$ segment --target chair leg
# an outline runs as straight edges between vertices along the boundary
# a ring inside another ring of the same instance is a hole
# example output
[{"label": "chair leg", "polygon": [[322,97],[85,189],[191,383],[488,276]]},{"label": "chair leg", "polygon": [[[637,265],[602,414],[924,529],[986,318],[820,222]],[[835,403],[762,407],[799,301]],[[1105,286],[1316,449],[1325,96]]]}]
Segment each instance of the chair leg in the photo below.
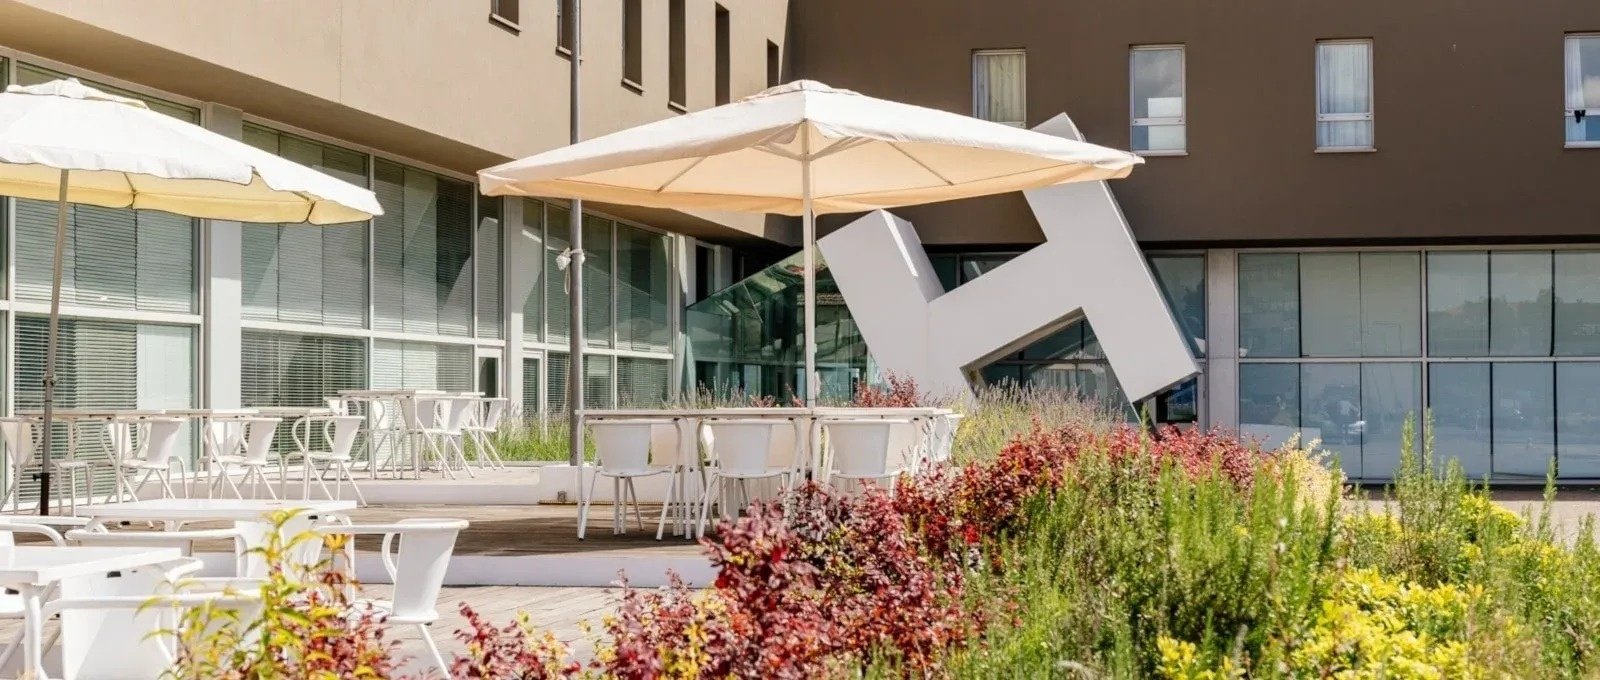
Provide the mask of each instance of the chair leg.
[{"label": "chair leg", "polygon": [[418,624],[419,631],[433,661],[440,674],[445,680],[449,680],[450,676],[450,667],[446,662],[435,642],[432,638],[430,632],[425,624]]},{"label": "chair leg", "polygon": [[711,501],[713,487],[720,490],[723,485],[723,478],[718,475],[713,473],[706,482],[704,491],[700,506],[699,517],[695,533],[697,538],[703,538],[704,536],[708,511]]},{"label": "chair leg", "polygon": [[358,506],[365,507],[367,504],[354,478],[351,470],[347,463],[340,461],[336,463],[346,479],[349,483],[358,501]]},{"label": "chair leg", "polygon": [[[588,486],[588,493],[581,495],[579,503],[579,519],[577,536],[579,540],[583,540],[585,537],[588,515],[592,502],[594,487],[597,482],[600,475],[597,470]],[[582,484],[582,467],[579,468],[579,486],[580,492],[585,488]]]},{"label": "chair leg", "polygon": [[668,476],[668,486],[667,497],[663,505],[658,524],[656,539],[658,541],[662,540],[669,510],[673,507],[674,502],[678,500],[678,482],[679,468],[675,466]]},{"label": "chair leg", "polygon": [[612,502],[613,535],[619,535],[625,533],[625,526],[623,522],[623,514],[625,506],[625,500],[621,478],[613,478],[613,504]]},{"label": "chair leg", "polygon": [[627,480],[626,486],[628,495],[631,499],[637,526],[640,531],[644,531],[644,524],[642,518],[642,513],[638,498],[634,479],[630,477]]}]

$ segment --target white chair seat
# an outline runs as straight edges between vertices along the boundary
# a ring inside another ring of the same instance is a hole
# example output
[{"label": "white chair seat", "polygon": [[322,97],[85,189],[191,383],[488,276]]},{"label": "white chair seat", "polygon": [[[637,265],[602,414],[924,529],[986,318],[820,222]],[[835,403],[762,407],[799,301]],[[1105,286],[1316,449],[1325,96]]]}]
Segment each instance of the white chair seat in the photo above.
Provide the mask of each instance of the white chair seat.
[{"label": "white chair seat", "polygon": [[663,469],[611,470],[601,469],[596,471],[597,475],[608,477],[625,478],[634,478],[651,476],[669,473],[671,470]]}]

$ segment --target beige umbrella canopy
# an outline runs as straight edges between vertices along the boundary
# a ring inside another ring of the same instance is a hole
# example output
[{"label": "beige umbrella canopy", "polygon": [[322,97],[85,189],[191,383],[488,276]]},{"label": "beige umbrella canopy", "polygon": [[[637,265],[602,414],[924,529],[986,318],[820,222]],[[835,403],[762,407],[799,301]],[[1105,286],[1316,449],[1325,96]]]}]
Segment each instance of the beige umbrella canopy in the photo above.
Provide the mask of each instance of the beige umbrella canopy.
[{"label": "beige umbrella canopy", "polygon": [[815,306],[814,214],[862,211],[996,194],[1071,182],[1124,178],[1141,159],[1125,152],[932,109],[868,97],[812,81],[797,81],[761,92],[734,103],[655,122],[489,168],[478,173],[485,194],[571,198],[672,209],[708,209],[802,215],[805,261],[806,401],[810,405],[816,398],[814,322]]},{"label": "beige umbrella canopy", "polygon": [[[11,85],[0,97],[0,195],[59,201],[43,403],[47,431],[52,414],[63,245],[68,202],[108,207],[160,210],[192,217],[245,222],[335,224],[364,220],[383,212],[372,192],[229,138],[151,110],[140,101],[109,94],[68,79],[26,87]],[[45,436],[42,444],[41,512],[47,512],[51,437]]]}]

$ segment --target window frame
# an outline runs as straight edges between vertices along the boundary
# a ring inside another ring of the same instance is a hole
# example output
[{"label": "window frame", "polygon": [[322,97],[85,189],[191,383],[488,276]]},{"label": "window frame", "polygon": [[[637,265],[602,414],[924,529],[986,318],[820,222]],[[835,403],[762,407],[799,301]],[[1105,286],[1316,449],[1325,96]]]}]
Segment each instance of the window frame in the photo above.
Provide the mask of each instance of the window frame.
[{"label": "window frame", "polygon": [[1017,121],[988,121],[1023,129],[1027,129],[1027,107],[1028,103],[1027,80],[1027,50],[1023,48],[996,48],[992,49],[978,49],[972,50],[970,64],[971,114],[975,118],[980,109],[978,96],[979,70],[980,57],[988,56],[1011,55],[1020,55],[1022,59],[1021,80],[1020,85],[1022,97],[1022,110],[1023,120]]},{"label": "window frame", "polygon": [[555,14],[555,49],[558,54],[569,58],[573,55],[572,44],[572,31],[568,30],[572,28],[573,18],[570,14],[573,4],[572,0],[554,0],[556,9]]},{"label": "window frame", "polygon": [[[1377,151],[1375,116],[1376,105],[1375,88],[1375,41],[1370,38],[1343,38],[1341,39],[1320,39],[1315,42],[1313,63],[1315,84],[1313,105],[1315,113],[1313,132],[1316,153],[1364,153]],[[1320,111],[1323,91],[1321,47],[1325,45],[1353,45],[1366,45],[1368,53],[1367,88],[1368,92],[1368,109],[1367,113],[1343,114],[1325,114]],[[1323,146],[1317,138],[1317,123],[1364,122],[1370,123],[1372,140],[1371,145],[1357,146]]]},{"label": "window frame", "polygon": [[644,90],[643,25],[643,0],[623,0],[621,16],[622,86],[642,95]]},{"label": "window frame", "polygon": [[[1566,93],[1563,91],[1563,142],[1564,148],[1582,149],[1587,148],[1600,148],[1600,140],[1573,140],[1566,137],[1565,130],[1565,122],[1573,117],[1577,110],[1569,106],[1570,102],[1566,101]],[[1586,39],[1600,41],[1600,32],[1580,32],[1563,34],[1562,48],[1563,76],[1563,90],[1566,86],[1565,82],[1572,76],[1567,70],[1569,65],[1566,59],[1566,53],[1569,44]],[[1585,117],[1600,116],[1600,108],[1588,108],[1583,109]],[[1595,75],[1600,78],[1600,72]]]},{"label": "window frame", "polygon": [[[1129,89],[1129,149],[1143,157],[1188,156],[1187,118],[1187,56],[1186,45],[1182,43],[1138,45],[1130,46],[1128,65]],[[1182,89],[1182,109],[1177,117],[1135,117],[1135,95],[1133,90],[1134,68],[1134,57],[1137,52],[1146,51],[1168,51],[1177,50],[1181,57],[1181,63],[1179,83]],[[1162,150],[1135,150],[1133,143],[1133,132],[1135,128],[1144,127],[1166,126],[1179,125],[1183,126],[1185,135],[1183,148]]]},{"label": "window frame", "polygon": [[[520,19],[520,0],[490,0],[490,7],[489,18],[490,22],[508,30],[515,34],[520,34],[521,30]],[[514,10],[508,14],[502,11],[502,5],[509,3]]]}]

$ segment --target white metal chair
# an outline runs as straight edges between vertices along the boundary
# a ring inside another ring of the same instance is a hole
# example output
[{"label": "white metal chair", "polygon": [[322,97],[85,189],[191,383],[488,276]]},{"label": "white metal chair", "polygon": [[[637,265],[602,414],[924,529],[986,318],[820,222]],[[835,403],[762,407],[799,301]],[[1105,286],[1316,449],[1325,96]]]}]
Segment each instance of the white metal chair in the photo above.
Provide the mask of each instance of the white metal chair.
[{"label": "white metal chair", "polygon": [[932,431],[930,435],[926,460],[931,464],[937,466],[949,463],[953,454],[953,447],[960,423],[966,416],[960,413],[949,413],[932,417]]},{"label": "white metal chair", "polygon": [[416,626],[440,674],[449,679],[449,667],[428,630],[428,626],[438,619],[437,600],[458,535],[470,524],[462,519],[408,519],[394,524],[378,525],[332,525],[319,528],[320,533],[352,536],[346,544],[346,567],[354,569],[354,535],[382,535],[382,561],[393,585],[392,600],[357,600],[352,604],[359,609],[370,607],[386,614],[385,623]]},{"label": "white metal chair", "polygon": [[868,480],[883,481],[892,496],[896,480],[908,467],[915,455],[914,450],[904,450],[910,443],[906,435],[912,427],[912,421],[905,419],[862,418],[858,419],[821,419],[817,424],[825,434],[828,448],[828,478],[858,482]]},{"label": "white metal chair", "polygon": [[214,478],[208,486],[208,498],[214,490],[225,487],[232,490],[236,498],[243,498],[242,489],[231,478],[230,467],[241,467],[245,473],[240,483],[252,484],[252,498],[256,498],[263,487],[273,500],[278,498],[264,472],[271,464],[271,449],[281,418],[275,417],[254,416],[214,420],[207,425],[208,439],[212,442],[208,447],[211,458],[210,465]]},{"label": "white metal chair", "polygon": [[400,415],[400,431],[406,452],[409,456],[414,475],[419,478],[422,472],[433,461],[437,461],[446,477],[453,479],[454,475],[449,466],[447,455],[440,441],[443,431],[441,415],[443,396],[431,394],[411,394],[398,399]]},{"label": "white metal chair", "polygon": [[[14,546],[16,542],[14,536],[19,533],[43,536],[56,546],[66,546],[64,538],[57,530],[38,521],[49,519],[40,517],[0,516],[0,548]],[[21,596],[13,592],[0,592],[0,620],[19,621],[24,618],[25,612]],[[23,631],[19,630],[0,653],[0,667],[4,667],[21,647]],[[46,640],[44,647],[48,648],[53,640]],[[48,592],[44,595],[49,598],[52,594]]]},{"label": "white metal chair", "polygon": [[[311,481],[313,477],[328,499],[342,499],[342,489],[345,482],[349,483],[360,505],[365,506],[366,502],[351,472],[352,454],[357,436],[366,418],[358,415],[335,415],[304,418],[295,423],[292,430],[297,451],[285,453],[285,459],[298,456],[302,463],[302,498],[309,498]],[[313,430],[320,425],[325,448],[314,448]],[[334,489],[330,490],[326,482],[327,474],[333,474]],[[315,469],[319,463],[324,468],[320,473]]]},{"label": "white metal chair", "polygon": [[[777,479],[780,483],[779,493],[787,491],[793,478],[794,466],[792,461],[772,462],[772,442],[777,428],[793,428],[790,420],[756,419],[707,420],[701,425],[712,437],[710,464],[700,507],[700,517],[695,534],[703,537],[709,507],[714,493],[726,494],[727,479],[738,482],[742,503],[748,505],[750,498],[748,483],[753,480]],[[718,502],[719,511],[723,516],[727,515],[726,503]]]},{"label": "white metal chair", "polygon": [[175,631],[186,608],[215,607],[236,612],[235,616],[209,616],[209,626],[237,626],[240,632],[260,615],[259,593],[242,592],[184,592],[184,578],[199,567],[195,560],[185,559],[172,563],[122,572],[101,582],[95,589],[47,602],[42,609],[45,617],[60,616],[61,662],[62,680],[150,680],[167,677],[177,658],[177,640],[174,635],[151,631]]},{"label": "white metal chair", "polygon": [[[42,442],[43,423],[35,419],[22,417],[0,417],[0,441],[4,444],[9,464],[9,486],[0,502],[0,509],[9,506],[15,509],[20,509],[20,493],[24,481],[29,475],[29,469],[36,465],[37,452]],[[87,483],[86,495],[92,503],[94,475],[92,467],[86,461],[69,460],[53,461],[51,467],[57,472],[63,472],[67,475],[66,485],[55,487],[56,499],[59,506],[60,494],[66,492],[68,499],[69,513],[75,513],[77,498],[77,473],[84,470]]]},{"label": "white metal chair", "polygon": [[[403,420],[400,416],[400,408],[395,400],[377,397],[360,399],[365,405],[368,433],[366,441],[368,471],[376,478],[381,468],[385,466],[398,478],[401,474],[404,439]],[[381,457],[380,453],[388,454]]]},{"label": "white metal chair", "polygon": [[[118,417],[109,426],[116,431],[120,425],[128,429],[133,445],[131,455],[116,462],[118,493],[138,498],[138,491],[153,478],[159,482],[163,499],[177,496],[172,484],[172,468],[175,463],[186,480],[188,476],[188,465],[182,458],[176,455],[184,419],[173,417]],[[130,477],[139,477],[136,484]]]},{"label": "white metal chair", "polygon": [[502,470],[507,469],[494,442],[500,424],[508,409],[509,401],[502,397],[480,398],[478,416],[464,428],[473,441],[475,457],[479,465]]},{"label": "white metal chair", "polygon": [[470,477],[476,477],[466,457],[465,448],[467,433],[466,428],[474,421],[479,405],[477,396],[459,395],[442,398],[440,401],[442,412],[440,422],[442,426],[438,435],[444,458],[442,464],[448,473],[453,464],[458,465]]},{"label": "white metal chair", "polygon": [[[644,527],[634,482],[638,478],[673,473],[671,469],[651,466],[650,462],[652,426],[670,425],[672,421],[664,419],[620,419],[616,420],[595,420],[588,424],[594,441],[599,464],[580,502],[577,537],[581,540],[585,537],[588,514],[593,502],[594,488],[601,476],[613,479],[613,534],[625,534],[625,518],[627,506],[631,500],[636,520],[641,531]],[[674,499],[670,498],[663,510],[658,531],[658,539],[665,522],[667,508]]]}]

